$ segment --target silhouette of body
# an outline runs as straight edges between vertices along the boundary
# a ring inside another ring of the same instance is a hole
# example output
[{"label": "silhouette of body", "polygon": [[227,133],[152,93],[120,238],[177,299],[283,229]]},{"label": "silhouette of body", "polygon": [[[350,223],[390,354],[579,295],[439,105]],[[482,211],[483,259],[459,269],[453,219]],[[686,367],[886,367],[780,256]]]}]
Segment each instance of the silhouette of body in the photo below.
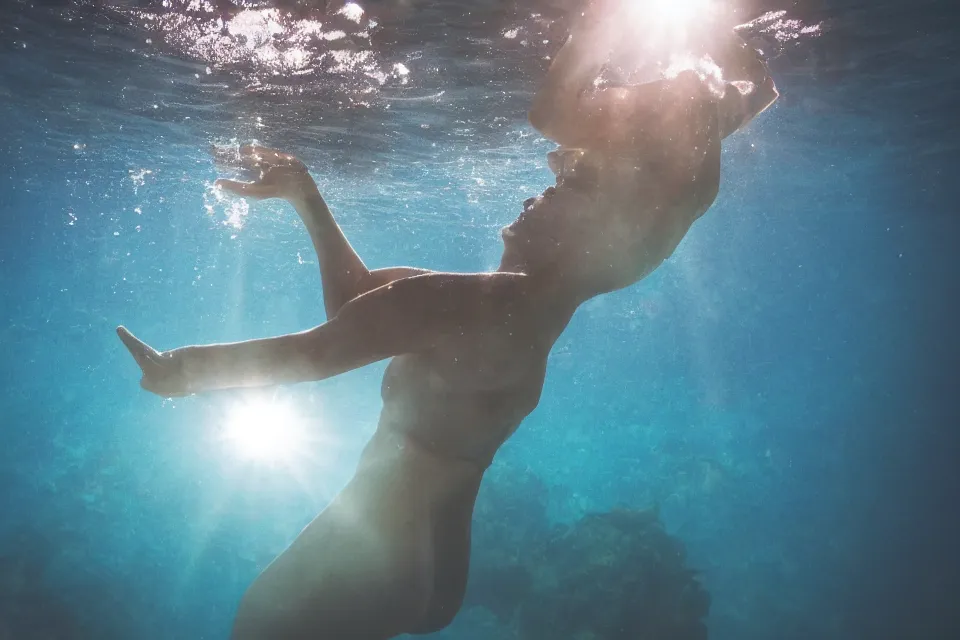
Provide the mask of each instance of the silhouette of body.
[{"label": "silhouette of body", "polygon": [[554,60],[528,115],[533,126],[561,146],[548,157],[557,185],[527,201],[518,219],[503,230],[504,252],[497,272],[468,274],[430,272],[406,267],[369,271],[346,240],[304,165],[292,156],[261,147],[243,147],[235,161],[253,176],[252,182],[218,181],[225,190],[252,198],[284,198],[296,208],[312,239],[319,259],[328,322],[302,333],[237,343],[186,347],[158,353],[121,326],[117,331],[143,371],[142,387],[163,396],[180,396],[215,389],[283,384],[323,379],[391,357],[382,385],[383,408],[377,431],[362,454],[355,476],[334,500],[252,584],[239,605],[233,639],[374,640],[438,630],[450,623],[460,607],[467,581],[472,510],[483,473],[500,446],[539,403],[548,353],[581,302],[639,281],[671,255],[692,224],[712,204],[719,188],[720,141],[773,103],[778,94],[762,60],[736,36],[728,35],[713,57],[733,82],[719,96],[694,72],[631,88],[597,89],[593,83],[624,29],[612,16],[589,11]]}]

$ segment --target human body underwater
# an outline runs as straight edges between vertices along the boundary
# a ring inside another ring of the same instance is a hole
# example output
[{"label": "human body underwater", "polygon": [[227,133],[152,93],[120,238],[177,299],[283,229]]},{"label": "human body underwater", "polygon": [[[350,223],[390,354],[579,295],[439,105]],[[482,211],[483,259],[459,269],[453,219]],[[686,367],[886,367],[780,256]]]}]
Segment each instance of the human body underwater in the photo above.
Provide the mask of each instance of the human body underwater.
[{"label": "human body underwater", "polygon": [[690,70],[633,86],[605,86],[596,82],[605,64],[638,39],[636,21],[625,17],[629,3],[603,0],[585,6],[528,110],[530,125],[560,146],[547,157],[557,183],[525,202],[518,219],[502,230],[504,248],[499,268],[491,273],[444,273],[409,267],[369,270],[346,239],[304,164],[291,154],[253,145],[217,153],[220,164],[242,171],[248,181],[218,180],[222,190],[252,199],[281,198],[295,207],[312,240],[319,260],[327,322],[303,332],[241,342],[155,350],[121,326],[117,333],[142,370],[142,387],[162,397],[176,397],[229,388],[258,387],[321,380],[390,358],[382,383],[383,408],[377,430],[362,453],[354,476],[338,495],[252,583],[242,599],[233,625],[233,639],[381,640],[405,633],[427,633],[447,627],[461,608],[467,584],[472,516],[481,481],[496,452],[540,401],[549,352],[579,306],[591,298],[638,283],[670,256],[695,222],[711,207],[720,187],[721,142],[775,102],[779,96],[762,57],[730,29],[703,30],[701,54],[709,56],[723,80]]}]

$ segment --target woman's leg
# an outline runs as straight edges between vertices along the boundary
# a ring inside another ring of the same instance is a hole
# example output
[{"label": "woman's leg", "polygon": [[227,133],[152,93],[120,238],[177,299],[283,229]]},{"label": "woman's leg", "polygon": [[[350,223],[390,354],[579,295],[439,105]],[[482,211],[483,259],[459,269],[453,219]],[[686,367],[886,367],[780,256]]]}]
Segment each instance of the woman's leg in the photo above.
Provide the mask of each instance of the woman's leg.
[{"label": "woman's leg", "polygon": [[471,526],[475,501],[479,484],[479,477],[477,483],[465,486],[460,496],[453,497],[436,515],[433,529],[434,553],[432,594],[426,612],[418,625],[409,631],[414,634],[430,634],[445,628],[452,622],[462,606],[467,585],[471,543]]},{"label": "woman's leg", "polygon": [[341,493],[252,584],[242,599],[235,621],[232,640],[387,640],[417,627],[427,610],[433,588],[433,554],[429,515],[403,481],[390,483],[390,477],[354,479]]}]

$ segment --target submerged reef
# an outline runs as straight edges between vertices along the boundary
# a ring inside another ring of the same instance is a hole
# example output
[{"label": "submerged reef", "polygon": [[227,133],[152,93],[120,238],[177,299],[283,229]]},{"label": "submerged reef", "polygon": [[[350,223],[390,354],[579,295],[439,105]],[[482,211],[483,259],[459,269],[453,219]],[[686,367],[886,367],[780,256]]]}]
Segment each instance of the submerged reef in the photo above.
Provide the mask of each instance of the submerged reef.
[{"label": "submerged reef", "polygon": [[687,566],[683,543],[665,532],[657,509],[642,510],[624,509],[588,514],[569,526],[549,527],[545,505],[546,489],[527,472],[502,474],[480,498],[475,526],[474,556],[466,605],[487,607],[521,640],[706,640],[707,630],[704,621],[710,606],[710,597],[700,583],[696,572]]},{"label": "submerged reef", "polygon": [[78,583],[74,580],[59,582],[52,565],[64,546],[63,541],[48,537],[40,530],[21,529],[0,537],[0,640],[83,640],[88,638],[100,640],[129,640],[136,637],[122,607],[122,593],[99,580],[85,579]]}]

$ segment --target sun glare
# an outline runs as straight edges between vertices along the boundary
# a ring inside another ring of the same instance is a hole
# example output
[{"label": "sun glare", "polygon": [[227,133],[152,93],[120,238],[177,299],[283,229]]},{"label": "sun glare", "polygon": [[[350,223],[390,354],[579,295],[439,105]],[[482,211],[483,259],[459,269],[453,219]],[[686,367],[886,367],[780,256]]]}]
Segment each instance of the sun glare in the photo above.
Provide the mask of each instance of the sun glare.
[{"label": "sun glare", "polygon": [[645,33],[645,37],[676,44],[685,39],[691,30],[695,30],[698,24],[708,19],[717,8],[716,0],[661,0],[627,1],[633,21],[640,26]]},{"label": "sun glare", "polygon": [[652,0],[647,3],[648,11],[651,11],[653,16],[656,21],[666,26],[679,27],[689,24],[699,16],[709,11],[712,0]]},{"label": "sun glare", "polygon": [[272,400],[254,400],[241,403],[234,407],[229,414],[223,432],[223,438],[241,459],[272,465],[292,463],[295,459],[306,453],[306,449],[309,445],[306,429],[303,421],[289,403]]}]

